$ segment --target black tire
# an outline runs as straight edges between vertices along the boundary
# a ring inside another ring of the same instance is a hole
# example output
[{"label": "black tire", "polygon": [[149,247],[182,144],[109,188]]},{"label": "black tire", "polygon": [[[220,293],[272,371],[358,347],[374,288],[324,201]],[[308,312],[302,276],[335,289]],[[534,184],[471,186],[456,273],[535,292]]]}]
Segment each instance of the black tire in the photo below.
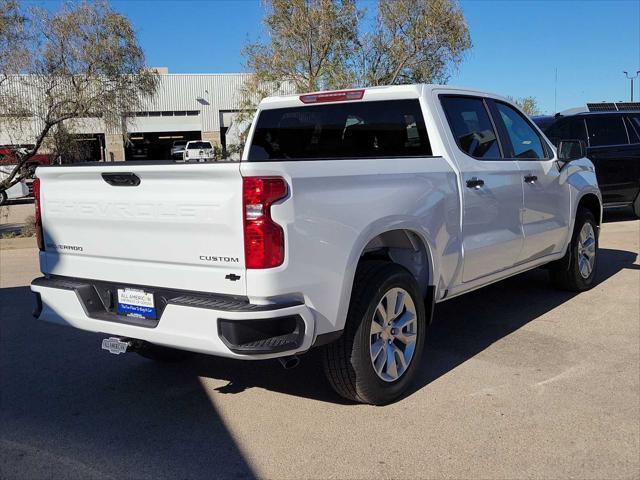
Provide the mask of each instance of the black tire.
[{"label": "black tire", "polygon": [[8,199],[7,193],[4,191],[0,191],[0,206],[4,205],[7,203]]},{"label": "black tire", "polygon": [[637,195],[633,205],[633,210],[636,217],[640,218],[640,193],[637,194],[639,195]]},{"label": "black tire", "polygon": [[193,353],[185,351],[162,346],[148,343],[145,343],[135,349],[135,352],[148,359],[161,363],[177,363],[185,360],[190,357]]},{"label": "black tire", "polygon": [[[410,384],[420,363],[423,351],[426,331],[426,318],[424,302],[415,279],[408,271],[399,265],[383,261],[366,261],[359,266],[356,275],[344,331],[340,339],[326,346],[323,353],[323,364],[325,373],[331,385],[339,395],[353,401],[377,405],[389,404],[403,394]],[[414,303],[416,314],[416,343],[413,355],[404,373],[395,381],[386,381],[379,377],[373,366],[370,353],[371,329],[375,311],[379,303],[392,288],[402,288],[409,294]]]},{"label": "black tire", "polygon": [[[577,212],[574,229],[570,245],[566,255],[561,264],[564,264],[564,268],[554,269],[550,271],[550,276],[553,284],[560,289],[575,292],[579,292],[587,290],[594,286],[598,262],[598,228],[597,223],[592,213],[587,209],[583,208],[579,208]],[[595,258],[593,267],[589,275],[585,277],[580,273],[579,262],[580,255],[579,246],[579,237],[585,223],[589,223],[595,234]]]}]

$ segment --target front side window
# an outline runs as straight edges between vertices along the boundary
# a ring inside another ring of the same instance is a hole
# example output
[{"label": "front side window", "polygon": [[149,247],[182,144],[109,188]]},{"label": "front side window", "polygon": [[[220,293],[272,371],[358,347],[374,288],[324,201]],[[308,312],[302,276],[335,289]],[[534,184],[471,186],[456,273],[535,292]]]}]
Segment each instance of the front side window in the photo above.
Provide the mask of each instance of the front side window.
[{"label": "front side window", "polygon": [[390,157],[428,156],[432,154],[419,101],[415,99],[368,102],[349,102],[263,110],[258,117],[247,161],[260,161],[312,159],[365,158]]},{"label": "front side window", "polygon": [[543,159],[546,157],[541,138],[539,135],[529,123],[520,113],[510,106],[500,102],[496,102],[496,107],[512,145],[514,158],[521,159]]},{"label": "front side window", "polygon": [[471,97],[443,96],[441,102],[453,134],[460,149],[470,156],[481,159],[500,159],[501,155],[496,133],[491,122],[488,112],[482,99]]},{"label": "front side window", "polygon": [[624,125],[622,116],[606,116],[594,115],[586,118],[586,122],[587,126],[589,143],[590,146],[603,146],[627,144],[629,143],[626,130]]}]

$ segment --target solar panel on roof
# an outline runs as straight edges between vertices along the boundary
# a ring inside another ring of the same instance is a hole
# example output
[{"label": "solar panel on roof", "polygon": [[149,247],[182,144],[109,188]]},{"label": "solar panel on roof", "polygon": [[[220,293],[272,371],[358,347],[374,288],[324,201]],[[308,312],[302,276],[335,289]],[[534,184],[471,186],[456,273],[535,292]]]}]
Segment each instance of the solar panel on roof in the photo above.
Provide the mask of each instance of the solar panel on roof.
[{"label": "solar panel on roof", "polygon": [[587,103],[587,107],[590,112],[605,111],[617,111],[616,104],[612,102],[603,102],[599,103]]},{"label": "solar panel on roof", "polygon": [[598,103],[587,103],[587,107],[588,111],[593,112],[601,112],[605,111],[609,112],[614,111],[621,111],[640,110],[640,102],[602,102]]},{"label": "solar panel on roof", "polygon": [[635,110],[640,110],[640,102],[619,102],[615,105],[617,105],[618,110],[622,111]]}]

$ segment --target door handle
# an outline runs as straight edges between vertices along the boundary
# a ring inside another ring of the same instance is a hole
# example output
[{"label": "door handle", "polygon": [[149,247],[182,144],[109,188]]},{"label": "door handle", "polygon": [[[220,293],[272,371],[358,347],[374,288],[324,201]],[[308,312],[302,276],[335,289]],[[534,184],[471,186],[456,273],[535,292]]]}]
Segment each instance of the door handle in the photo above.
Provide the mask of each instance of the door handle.
[{"label": "door handle", "polygon": [[524,177],[524,181],[527,183],[535,183],[538,179],[539,178],[535,175],[527,175]]},{"label": "door handle", "polygon": [[138,186],[140,183],[140,178],[133,173],[128,172],[106,173],[106,172],[101,175],[104,181],[113,186]]},{"label": "door handle", "polygon": [[466,181],[466,186],[469,188],[473,188],[478,189],[484,185],[484,181],[481,179],[476,178],[478,177],[472,177],[472,178]]}]

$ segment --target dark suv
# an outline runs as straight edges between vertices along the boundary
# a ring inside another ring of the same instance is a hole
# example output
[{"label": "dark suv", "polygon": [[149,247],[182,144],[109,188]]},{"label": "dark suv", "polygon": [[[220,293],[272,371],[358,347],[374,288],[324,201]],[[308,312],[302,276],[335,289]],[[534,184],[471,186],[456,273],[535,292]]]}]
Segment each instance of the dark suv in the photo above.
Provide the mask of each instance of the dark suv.
[{"label": "dark suv", "polygon": [[[632,206],[636,215],[640,217],[640,104],[591,104],[588,108],[592,111],[562,113],[551,116],[534,117],[533,120],[556,146],[562,140],[576,139],[583,140],[587,147],[587,156],[594,164],[605,207],[617,207]],[[630,110],[617,110],[622,105]]]}]

